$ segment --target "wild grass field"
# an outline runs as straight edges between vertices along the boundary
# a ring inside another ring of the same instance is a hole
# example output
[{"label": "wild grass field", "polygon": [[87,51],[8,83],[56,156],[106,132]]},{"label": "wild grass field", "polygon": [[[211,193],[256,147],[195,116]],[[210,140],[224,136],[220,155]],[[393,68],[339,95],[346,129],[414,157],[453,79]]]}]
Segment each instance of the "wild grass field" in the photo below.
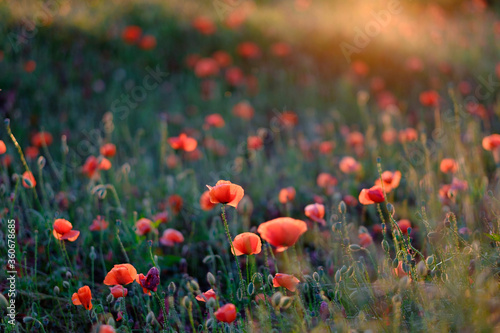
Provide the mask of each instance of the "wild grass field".
[{"label": "wild grass field", "polygon": [[500,6],[496,1],[472,0],[411,1],[263,0],[78,1],[74,0],[0,1],[0,218],[0,293],[0,332],[500,332]]}]

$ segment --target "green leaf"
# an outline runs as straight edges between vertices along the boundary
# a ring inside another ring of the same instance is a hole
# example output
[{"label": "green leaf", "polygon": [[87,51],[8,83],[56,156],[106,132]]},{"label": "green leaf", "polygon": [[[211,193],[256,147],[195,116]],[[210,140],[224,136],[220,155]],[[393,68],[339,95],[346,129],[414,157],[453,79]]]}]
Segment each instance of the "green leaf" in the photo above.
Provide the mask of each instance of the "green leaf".
[{"label": "green leaf", "polygon": [[484,234],[493,240],[499,242],[500,242],[500,234]]}]

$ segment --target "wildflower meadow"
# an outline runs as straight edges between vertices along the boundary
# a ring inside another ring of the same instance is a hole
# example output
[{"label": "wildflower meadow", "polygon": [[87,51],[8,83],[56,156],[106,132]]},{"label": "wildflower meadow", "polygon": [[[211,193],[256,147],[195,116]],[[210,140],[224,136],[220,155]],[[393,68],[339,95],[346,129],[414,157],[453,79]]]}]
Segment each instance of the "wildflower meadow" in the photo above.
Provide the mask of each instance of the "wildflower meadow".
[{"label": "wildflower meadow", "polygon": [[481,0],[275,0],[109,0],[50,0],[30,1],[0,0],[0,332],[500,332],[500,2]]}]

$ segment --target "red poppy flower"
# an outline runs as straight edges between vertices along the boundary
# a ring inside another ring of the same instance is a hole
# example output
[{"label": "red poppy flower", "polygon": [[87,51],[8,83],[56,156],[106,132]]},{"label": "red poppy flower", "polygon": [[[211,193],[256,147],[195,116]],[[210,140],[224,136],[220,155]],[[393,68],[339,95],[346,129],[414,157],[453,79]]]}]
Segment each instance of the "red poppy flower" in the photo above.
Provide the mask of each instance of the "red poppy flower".
[{"label": "red poppy flower", "polygon": [[339,167],[342,172],[347,174],[356,173],[360,171],[361,169],[361,164],[352,157],[350,156],[345,156],[347,157],[343,157],[339,164]]},{"label": "red poppy flower", "polygon": [[247,101],[243,101],[239,103],[233,106],[232,113],[236,116],[246,120],[249,120],[253,118],[255,113],[254,108]]},{"label": "red poppy flower", "polygon": [[210,18],[203,16],[197,16],[192,22],[192,26],[202,34],[206,35],[210,35],[216,32],[216,27],[212,20]]},{"label": "red poppy flower", "polygon": [[156,38],[152,35],[144,35],[141,39],[139,43],[139,47],[143,50],[152,50],[156,48],[157,42]]},{"label": "red poppy flower", "polygon": [[109,223],[103,219],[105,218],[99,215],[96,219],[94,219],[92,224],[90,225],[89,230],[94,231],[100,231],[108,229]]},{"label": "red poppy flower", "polygon": [[275,247],[277,252],[283,252],[289,247],[294,245],[302,234],[307,231],[307,224],[303,221],[287,217],[280,217],[260,224],[257,231],[261,236],[261,238],[265,240]]},{"label": "red poppy flower", "polygon": [[279,201],[281,204],[285,204],[294,200],[296,195],[296,190],[292,187],[288,187],[281,189],[279,193]]},{"label": "red poppy flower", "polygon": [[495,150],[500,147],[500,134],[492,134],[492,135],[485,137],[482,141],[482,145],[484,149],[490,151]]},{"label": "red poppy flower", "polygon": [[236,67],[230,67],[226,70],[225,75],[225,79],[229,85],[234,86],[238,86],[242,84],[245,78],[243,71],[240,68]]},{"label": "red poppy flower", "polygon": [[143,288],[143,292],[146,294],[151,295],[151,291],[156,292],[157,290],[158,285],[160,284],[160,280],[159,271],[156,267],[152,267],[148,272],[146,276],[145,277],[142,273],[137,275],[136,278],[136,282]]},{"label": "red poppy flower", "polygon": [[411,222],[407,219],[400,219],[397,224],[403,233],[404,234],[406,235],[407,233],[408,228],[412,227],[411,226]]},{"label": "red poppy flower", "polygon": [[237,53],[242,57],[248,59],[254,59],[260,57],[261,52],[259,47],[255,43],[251,42],[242,42],[244,43],[240,43],[237,47]]},{"label": "red poppy flower", "polygon": [[373,243],[373,239],[370,234],[366,233],[359,233],[358,236],[360,244],[362,247],[366,247]]},{"label": "red poppy flower", "polygon": [[0,155],[2,155],[6,153],[7,149],[5,144],[3,140],[0,140]]},{"label": "red poppy flower", "polygon": [[127,296],[129,290],[121,285],[117,285],[109,288],[111,293],[114,297],[116,299]]},{"label": "red poppy flower", "polygon": [[[398,187],[401,179],[401,172],[399,171],[392,172],[390,171],[384,171],[381,176],[386,193],[390,192],[394,189]],[[375,185],[378,186],[382,187],[382,183],[380,179],[375,180]]]},{"label": "red poppy flower", "polygon": [[172,148],[178,150],[183,150],[187,152],[190,152],[195,150],[197,146],[197,141],[193,138],[187,136],[187,135],[183,133],[176,137],[172,137],[168,139],[168,141]]},{"label": "red poppy flower", "polygon": [[98,171],[101,170],[109,170],[111,167],[111,162],[107,159],[103,157],[98,158],[94,156],[89,156],[86,160],[84,165],[82,167],[82,172],[89,178],[94,178],[98,176],[99,175]]},{"label": "red poppy flower", "polygon": [[367,76],[370,70],[369,66],[363,61],[359,60],[357,60],[352,62],[351,67],[352,71],[357,75],[362,77]]},{"label": "red poppy flower", "polygon": [[22,183],[23,187],[28,188],[34,188],[36,185],[36,181],[31,171],[25,171],[22,176]]},{"label": "red poppy flower", "polygon": [[450,158],[445,158],[441,161],[440,166],[440,168],[441,172],[446,173],[456,173],[458,170],[458,165],[454,159]]},{"label": "red poppy flower", "polygon": [[133,265],[129,264],[119,264],[114,266],[110,272],[106,276],[103,283],[106,285],[126,285],[131,283],[135,281],[137,276],[137,271]]},{"label": "red poppy flower", "polygon": [[307,205],[305,208],[305,215],[310,218],[310,219],[323,225],[327,224],[326,223],[326,222],[323,218],[325,214],[325,209],[324,205],[318,203],[314,203],[314,204]]},{"label": "red poppy flower", "polygon": [[217,320],[223,322],[229,323],[233,322],[236,318],[237,314],[235,305],[229,303],[221,307],[214,313]]},{"label": "red poppy flower", "polygon": [[116,152],[116,146],[112,143],[107,143],[100,147],[100,154],[106,157],[107,157],[111,158],[115,156]]},{"label": "red poppy flower", "polygon": [[218,64],[221,68],[224,68],[230,66],[232,62],[232,58],[231,57],[227,52],[223,51],[217,51],[213,53],[212,57]]},{"label": "red poppy flower", "polygon": [[182,243],[184,240],[182,233],[174,229],[169,228],[164,231],[162,236],[160,239],[160,243],[163,245],[171,247],[175,245],[177,243]]},{"label": "red poppy flower", "polygon": [[80,232],[76,230],[72,230],[73,228],[72,224],[68,221],[64,219],[57,219],[54,221],[53,228],[53,234],[56,239],[61,240],[67,240],[72,242],[76,240],[79,236]]},{"label": "red poppy flower", "polygon": [[393,128],[389,128],[391,129],[384,130],[382,134],[382,141],[386,144],[391,145],[395,143],[398,137],[398,132]]},{"label": "red poppy flower", "polygon": [[335,142],[331,141],[324,141],[320,143],[318,149],[321,154],[326,155],[331,154],[333,151],[335,147]]},{"label": "red poppy flower", "polygon": [[317,178],[317,185],[322,188],[327,188],[335,186],[338,182],[337,179],[328,173],[320,173]]},{"label": "red poppy flower", "polygon": [[403,269],[403,262],[401,261],[399,261],[398,267],[393,269],[393,271],[396,277],[401,278],[408,275]]},{"label": "red poppy flower", "polygon": [[52,135],[48,132],[38,132],[31,138],[31,142],[33,146],[40,148],[44,146],[44,145],[49,146],[53,143],[53,139]]},{"label": "red poppy flower", "polygon": [[209,290],[201,294],[196,296],[196,299],[199,301],[205,302],[212,298],[215,299],[216,299],[216,294],[214,290],[213,289],[209,289]]},{"label": "red poppy flower", "polygon": [[289,44],[282,42],[276,42],[278,43],[274,43],[271,47],[271,51],[274,56],[279,57],[284,57],[288,56],[291,52],[291,49]]},{"label": "red poppy flower", "polygon": [[172,194],[174,195],[169,196],[168,200],[168,204],[172,210],[174,214],[178,214],[181,210],[183,206],[183,201],[182,197],[176,194]]},{"label": "red poppy flower", "polygon": [[260,150],[263,146],[263,141],[261,137],[259,136],[249,136],[247,139],[247,145],[248,149],[253,151]]},{"label": "red poppy flower", "polygon": [[245,232],[238,235],[234,238],[233,243],[234,250],[233,254],[237,256],[257,254],[261,252],[261,246],[262,246],[260,237],[254,233],[249,232]]},{"label": "red poppy flower", "polygon": [[360,194],[359,197],[359,202],[364,205],[369,205],[371,204],[384,202],[385,200],[384,194],[382,188],[379,186],[373,186],[372,188],[368,189],[363,189]]},{"label": "red poppy flower", "polygon": [[211,127],[215,127],[220,128],[225,126],[225,122],[223,118],[220,114],[214,113],[216,114],[211,114],[206,116],[205,119],[205,124],[206,124]]},{"label": "red poppy flower", "polygon": [[147,234],[153,231],[156,231],[153,226],[153,222],[149,219],[145,218],[140,218],[136,223],[136,234],[140,236],[146,235]]},{"label": "red poppy flower", "polygon": [[158,213],[153,216],[153,221],[163,223],[167,223],[169,219],[169,216],[168,211],[163,211]]},{"label": "red poppy flower", "polygon": [[194,72],[197,77],[202,78],[206,78],[208,77],[217,75],[219,72],[219,65],[216,60],[215,60],[211,58],[202,58],[197,61],[194,67]]},{"label": "red poppy flower", "polygon": [[285,111],[279,116],[279,120],[283,126],[287,128],[291,128],[297,125],[298,123],[298,116],[295,112],[291,111]]},{"label": "red poppy flower", "polygon": [[36,62],[34,60],[30,60],[24,63],[24,68],[25,72],[30,73],[34,72],[37,66]]},{"label": "red poppy flower", "polygon": [[297,285],[301,282],[297,278],[292,275],[287,274],[277,273],[273,279],[273,287],[283,287],[291,291],[291,292],[295,292]]},{"label": "red poppy flower", "polygon": [[122,35],[122,39],[128,44],[134,44],[138,42],[139,41],[142,34],[142,30],[139,26],[131,25],[133,26],[128,26],[123,30]]},{"label": "red poppy flower", "polygon": [[207,185],[209,192],[211,202],[215,204],[219,203],[224,204],[237,208],[238,204],[244,195],[244,191],[242,187],[238,185],[233,184],[229,181],[219,180],[214,187]]},{"label": "red poppy flower", "polygon": [[113,326],[109,325],[101,325],[99,328],[99,333],[116,333],[115,328]]},{"label": "red poppy flower", "polygon": [[427,91],[421,92],[419,97],[420,103],[424,106],[431,107],[435,107],[439,105],[439,95],[436,91],[431,90]]},{"label": "red poppy flower", "polygon": [[200,206],[202,209],[203,210],[208,211],[213,209],[216,205],[211,202],[210,197],[209,191],[205,191],[201,196],[200,199]]},{"label": "red poppy flower", "polygon": [[346,139],[347,144],[352,147],[356,147],[363,146],[364,144],[364,136],[362,133],[358,132],[352,132],[350,133],[349,133]]},{"label": "red poppy flower", "polygon": [[35,146],[30,146],[25,149],[25,154],[26,158],[30,160],[34,160],[38,157],[39,153],[39,148]]},{"label": "red poppy flower", "polygon": [[88,286],[84,286],[80,288],[79,288],[77,293],[74,293],[71,298],[74,305],[83,305],[85,309],[90,310],[91,310],[93,306],[91,301],[92,297],[90,288]]},{"label": "red poppy flower", "polygon": [[399,133],[399,141],[402,143],[417,141],[418,139],[418,131],[413,128],[408,128],[401,130]]}]

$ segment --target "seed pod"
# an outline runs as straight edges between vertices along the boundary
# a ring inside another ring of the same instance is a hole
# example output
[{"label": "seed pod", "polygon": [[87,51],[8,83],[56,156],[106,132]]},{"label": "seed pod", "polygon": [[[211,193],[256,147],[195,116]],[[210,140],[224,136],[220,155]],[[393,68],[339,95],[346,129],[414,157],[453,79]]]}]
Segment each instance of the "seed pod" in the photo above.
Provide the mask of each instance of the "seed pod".
[{"label": "seed pod", "polygon": [[112,303],[115,299],[115,296],[114,298],[113,294],[110,293],[107,297],[106,300],[108,303]]},{"label": "seed pod", "polygon": [[392,264],[393,268],[397,268],[399,264],[399,261],[397,257],[393,260]]},{"label": "seed pod", "polygon": [[255,289],[254,286],[253,282],[251,282],[248,284],[247,291],[247,292],[250,296],[253,295]]},{"label": "seed pod", "polygon": [[346,205],[344,201],[342,201],[338,204],[340,205],[338,207],[340,214],[345,214],[346,212]]},{"label": "seed pod", "polygon": [[188,296],[184,296],[181,302],[181,304],[184,308],[189,309],[190,305],[191,307],[192,302]]},{"label": "seed pod", "polygon": [[272,295],[271,299],[271,303],[274,307],[278,307],[276,306],[280,305],[281,299],[283,296],[284,295],[280,292],[276,292],[276,293]]},{"label": "seed pod", "polygon": [[425,277],[427,274],[427,268],[424,261],[420,261],[417,265],[417,274],[422,277]]},{"label": "seed pod", "polygon": [[207,275],[207,282],[212,286],[214,286],[216,284],[216,280],[214,275],[210,272],[208,272]]},{"label": "seed pod", "polygon": [[154,319],[155,321],[155,316],[153,312],[151,311],[147,314],[146,319],[146,323],[154,324],[153,323]]},{"label": "seed pod", "polygon": [[385,252],[389,252],[390,251],[390,247],[388,242],[386,241],[388,240],[383,239],[385,240],[382,240],[381,244],[383,249]]},{"label": "seed pod", "polygon": [[351,244],[349,247],[350,250],[353,251],[357,251],[361,250],[361,247],[357,244]]},{"label": "seed pod", "polygon": [[174,282],[172,280],[168,286],[168,290],[169,294],[173,295],[176,291],[176,286]]},{"label": "seed pod", "polygon": [[212,308],[214,308],[216,304],[216,299],[214,298],[209,298],[206,304],[207,304],[207,307]]},{"label": "seed pod", "polygon": [[335,282],[338,283],[341,281],[341,271],[340,269],[336,271],[335,278]]},{"label": "seed pod", "polygon": [[273,286],[273,277],[270,273],[268,276],[268,281],[269,285]]},{"label": "seed pod", "polygon": [[293,297],[283,296],[280,301],[279,306],[284,309],[290,308],[289,307],[292,305],[293,301]]}]

